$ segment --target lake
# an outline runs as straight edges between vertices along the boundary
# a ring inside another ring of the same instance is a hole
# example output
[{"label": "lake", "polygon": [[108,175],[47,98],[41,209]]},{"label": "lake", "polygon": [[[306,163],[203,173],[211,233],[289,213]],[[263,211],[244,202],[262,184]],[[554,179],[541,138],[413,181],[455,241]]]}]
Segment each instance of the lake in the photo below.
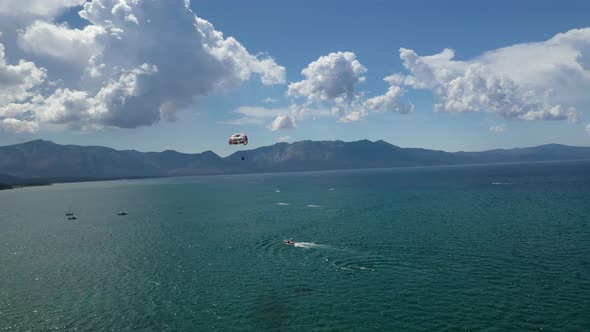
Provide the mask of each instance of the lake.
[{"label": "lake", "polygon": [[[64,184],[0,191],[0,331],[94,330],[191,331],[273,331],[278,330],[365,331],[552,330],[589,330],[590,320],[590,161],[410,168],[173,178]],[[296,241],[295,247],[283,244],[284,238]],[[66,212],[72,211],[78,219],[69,221]]]}]

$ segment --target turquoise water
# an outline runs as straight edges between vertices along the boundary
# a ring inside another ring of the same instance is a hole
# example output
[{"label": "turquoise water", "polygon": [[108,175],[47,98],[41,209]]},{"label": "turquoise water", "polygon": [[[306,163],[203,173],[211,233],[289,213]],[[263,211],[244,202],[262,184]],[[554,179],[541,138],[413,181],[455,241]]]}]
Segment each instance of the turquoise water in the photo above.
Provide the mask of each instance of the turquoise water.
[{"label": "turquoise water", "polygon": [[[0,192],[0,331],[96,330],[107,331],[311,330],[330,331],[590,330],[590,162],[551,163],[223,176],[65,184]],[[64,214],[71,208],[79,219],[68,221]],[[287,237],[300,242],[294,247],[281,243]],[[115,215],[127,210],[128,216]]]}]

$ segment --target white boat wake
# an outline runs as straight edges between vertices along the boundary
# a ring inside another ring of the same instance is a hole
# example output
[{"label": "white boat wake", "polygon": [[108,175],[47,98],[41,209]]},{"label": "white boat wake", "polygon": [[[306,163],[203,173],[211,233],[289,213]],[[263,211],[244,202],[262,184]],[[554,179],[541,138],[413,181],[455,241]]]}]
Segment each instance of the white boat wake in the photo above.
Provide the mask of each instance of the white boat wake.
[{"label": "white boat wake", "polygon": [[314,242],[295,242],[294,246],[296,247],[305,248],[317,248],[326,247],[325,245],[313,243]]}]

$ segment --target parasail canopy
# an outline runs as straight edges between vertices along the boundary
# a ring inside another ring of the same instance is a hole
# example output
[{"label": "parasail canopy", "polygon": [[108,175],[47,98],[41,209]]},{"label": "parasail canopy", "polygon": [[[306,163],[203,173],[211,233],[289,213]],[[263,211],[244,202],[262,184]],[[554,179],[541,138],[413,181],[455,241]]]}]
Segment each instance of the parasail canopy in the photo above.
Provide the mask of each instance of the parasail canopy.
[{"label": "parasail canopy", "polygon": [[234,133],[229,139],[229,144],[232,145],[238,145],[240,144],[247,145],[248,141],[248,138],[246,134],[242,133]]}]

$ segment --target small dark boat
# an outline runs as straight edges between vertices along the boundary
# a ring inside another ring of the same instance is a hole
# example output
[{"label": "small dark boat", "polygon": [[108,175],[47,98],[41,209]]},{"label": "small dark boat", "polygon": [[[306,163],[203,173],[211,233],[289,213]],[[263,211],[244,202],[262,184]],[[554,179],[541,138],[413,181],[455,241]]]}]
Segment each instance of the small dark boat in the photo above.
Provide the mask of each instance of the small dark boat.
[{"label": "small dark boat", "polygon": [[75,214],[71,212],[69,212],[64,215],[68,216],[72,216]]},{"label": "small dark boat", "polygon": [[293,245],[295,245],[295,241],[294,241],[290,239],[288,240],[284,240],[284,243],[287,245],[295,246]]},{"label": "small dark boat", "polygon": [[68,220],[77,220],[78,218],[74,216],[70,216],[72,217],[68,217]]},{"label": "small dark boat", "polygon": [[123,216],[129,214],[126,212],[121,212],[116,215]]}]

